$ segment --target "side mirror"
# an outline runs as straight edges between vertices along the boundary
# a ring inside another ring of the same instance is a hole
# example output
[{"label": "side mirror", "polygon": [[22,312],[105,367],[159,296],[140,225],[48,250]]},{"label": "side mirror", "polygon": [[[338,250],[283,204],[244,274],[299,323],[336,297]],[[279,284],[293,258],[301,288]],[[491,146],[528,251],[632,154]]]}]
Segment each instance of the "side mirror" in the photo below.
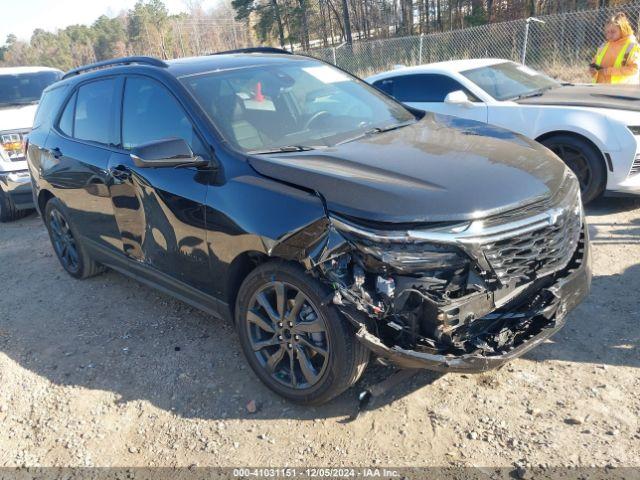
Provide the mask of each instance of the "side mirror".
[{"label": "side mirror", "polygon": [[171,138],[169,139],[164,139],[140,145],[132,149],[130,156],[136,166],[142,168],[155,168],[185,166],[205,166],[209,162],[194,154],[187,143],[182,138]]},{"label": "side mirror", "polygon": [[451,105],[466,106],[470,106],[471,102],[465,92],[461,90],[457,90],[449,93],[446,97],[444,101],[447,104]]}]

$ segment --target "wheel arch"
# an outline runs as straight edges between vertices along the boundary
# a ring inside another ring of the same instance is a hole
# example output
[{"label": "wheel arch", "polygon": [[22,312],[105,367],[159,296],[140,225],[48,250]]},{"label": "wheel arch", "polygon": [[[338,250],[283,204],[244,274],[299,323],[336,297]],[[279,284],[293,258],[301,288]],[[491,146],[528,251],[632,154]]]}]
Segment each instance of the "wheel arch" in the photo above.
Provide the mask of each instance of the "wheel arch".
[{"label": "wheel arch", "polygon": [[542,143],[547,140],[556,136],[564,135],[579,139],[584,141],[594,148],[599,154],[599,156],[605,167],[605,172],[607,176],[605,180],[608,180],[608,175],[612,170],[610,161],[603,150],[594,140],[583,134],[568,130],[553,130],[540,135],[535,139],[537,142]]},{"label": "wheel arch", "polygon": [[237,256],[228,267],[225,285],[226,285],[226,299],[231,315],[231,319],[235,318],[235,305],[240,287],[248,275],[257,267],[271,260],[277,259],[274,257],[270,257],[263,252],[255,251],[245,251]]},{"label": "wheel arch", "polygon": [[46,189],[41,189],[38,194],[37,201],[37,206],[39,211],[41,215],[44,215],[44,211],[47,203],[53,198],[55,198],[54,194],[50,191]]}]

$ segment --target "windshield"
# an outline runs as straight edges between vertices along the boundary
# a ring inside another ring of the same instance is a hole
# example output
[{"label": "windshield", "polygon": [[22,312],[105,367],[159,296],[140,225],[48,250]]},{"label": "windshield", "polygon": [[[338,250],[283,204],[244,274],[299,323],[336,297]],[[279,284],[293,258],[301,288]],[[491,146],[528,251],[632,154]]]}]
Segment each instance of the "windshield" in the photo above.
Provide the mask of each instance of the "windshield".
[{"label": "windshield", "polygon": [[255,153],[282,150],[293,151],[300,149],[330,146],[356,138],[366,132],[380,131],[415,121],[415,117],[397,102],[393,101],[366,84],[326,64],[314,61],[289,61],[285,63],[254,66],[201,74],[180,78],[226,139],[242,151]]},{"label": "windshield", "polygon": [[45,88],[59,79],[62,72],[52,70],[29,73],[11,74],[4,74],[0,73],[0,106],[30,104],[38,102],[42,92]]},{"label": "windshield", "polygon": [[509,100],[535,93],[560,86],[560,83],[541,73],[522,65],[511,62],[503,63],[461,72],[461,74],[476,84],[494,98],[498,100]]}]

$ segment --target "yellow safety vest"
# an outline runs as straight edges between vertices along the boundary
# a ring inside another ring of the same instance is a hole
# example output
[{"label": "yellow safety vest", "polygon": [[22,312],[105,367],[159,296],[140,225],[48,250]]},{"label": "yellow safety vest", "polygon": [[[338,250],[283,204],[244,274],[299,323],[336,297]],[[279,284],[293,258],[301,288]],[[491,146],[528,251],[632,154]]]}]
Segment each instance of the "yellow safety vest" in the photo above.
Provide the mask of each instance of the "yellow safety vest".
[{"label": "yellow safety vest", "polygon": [[[625,65],[632,54],[636,54],[639,49],[638,44],[633,41],[632,38],[628,38],[624,46],[619,53],[614,64],[614,68],[619,68]],[[639,79],[638,72],[630,75],[611,75],[611,84],[639,84]],[[595,63],[600,66],[610,46],[609,42],[607,42],[599,48],[596,57]],[[594,78],[594,83],[597,83],[597,74]]]}]

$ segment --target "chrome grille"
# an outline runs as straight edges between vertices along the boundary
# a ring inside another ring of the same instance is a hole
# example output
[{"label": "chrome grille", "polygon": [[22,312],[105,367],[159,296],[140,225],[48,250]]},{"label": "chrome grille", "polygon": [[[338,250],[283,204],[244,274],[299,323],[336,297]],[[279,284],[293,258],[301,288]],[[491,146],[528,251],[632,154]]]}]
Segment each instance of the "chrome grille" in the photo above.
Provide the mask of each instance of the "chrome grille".
[{"label": "chrome grille", "polygon": [[629,176],[634,176],[632,175],[640,174],[640,154],[637,154],[635,158],[630,171]]},{"label": "chrome grille", "polygon": [[485,255],[496,275],[503,283],[519,283],[532,280],[552,273],[562,269],[568,264],[577,246],[579,240],[581,224],[580,215],[573,212],[564,211],[555,223],[546,227],[512,238],[484,245]]},{"label": "chrome grille", "polygon": [[461,239],[468,249],[489,272],[493,272],[502,285],[520,285],[563,269],[568,265],[578,245],[583,221],[582,205],[578,183],[573,175],[568,175],[563,185],[553,198],[538,203],[536,207],[527,209],[527,215],[508,213],[491,218],[472,226]]}]

